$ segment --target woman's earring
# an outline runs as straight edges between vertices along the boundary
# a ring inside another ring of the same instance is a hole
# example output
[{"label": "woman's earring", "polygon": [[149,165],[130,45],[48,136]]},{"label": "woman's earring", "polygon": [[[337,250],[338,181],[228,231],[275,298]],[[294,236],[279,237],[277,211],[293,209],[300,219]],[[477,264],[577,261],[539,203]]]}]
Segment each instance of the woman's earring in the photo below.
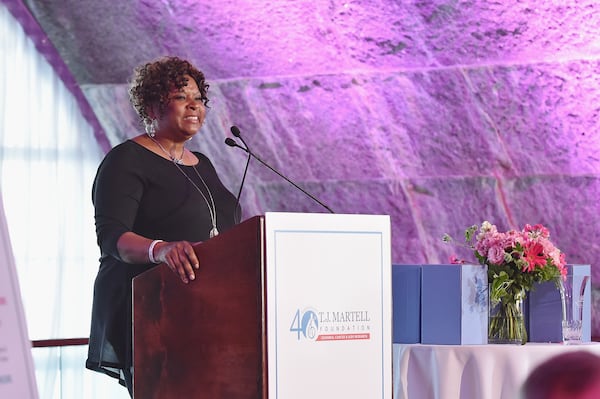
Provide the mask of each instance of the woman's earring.
[{"label": "woman's earring", "polygon": [[151,137],[155,137],[155,135],[157,127],[158,124],[156,119],[151,119],[150,123],[146,122],[145,125],[145,129],[147,134]]}]

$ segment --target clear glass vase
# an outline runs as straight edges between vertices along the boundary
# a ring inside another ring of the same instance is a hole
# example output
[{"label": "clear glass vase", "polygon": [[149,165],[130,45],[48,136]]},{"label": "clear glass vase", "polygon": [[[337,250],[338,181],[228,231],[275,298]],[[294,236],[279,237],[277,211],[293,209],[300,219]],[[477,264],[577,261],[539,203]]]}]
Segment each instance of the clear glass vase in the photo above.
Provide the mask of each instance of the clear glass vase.
[{"label": "clear glass vase", "polygon": [[513,298],[501,300],[494,305],[490,300],[488,326],[488,344],[513,344],[522,345],[527,342],[527,334],[523,312],[523,304],[525,296],[525,291],[523,290]]}]

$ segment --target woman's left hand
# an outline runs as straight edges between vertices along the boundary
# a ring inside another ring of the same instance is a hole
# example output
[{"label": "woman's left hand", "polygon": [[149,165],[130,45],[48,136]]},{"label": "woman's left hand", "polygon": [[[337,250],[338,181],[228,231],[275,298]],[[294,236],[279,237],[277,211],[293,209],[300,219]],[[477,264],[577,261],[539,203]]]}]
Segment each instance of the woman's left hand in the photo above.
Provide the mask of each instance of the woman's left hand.
[{"label": "woman's left hand", "polygon": [[182,281],[187,284],[190,281],[195,279],[195,270],[199,269],[199,261],[190,242],[186,241],[176,241],[172,242],[161,242],[156,245],[154,249],[155,257],[156,260],[166,264],[174,273],[178,274]]}]

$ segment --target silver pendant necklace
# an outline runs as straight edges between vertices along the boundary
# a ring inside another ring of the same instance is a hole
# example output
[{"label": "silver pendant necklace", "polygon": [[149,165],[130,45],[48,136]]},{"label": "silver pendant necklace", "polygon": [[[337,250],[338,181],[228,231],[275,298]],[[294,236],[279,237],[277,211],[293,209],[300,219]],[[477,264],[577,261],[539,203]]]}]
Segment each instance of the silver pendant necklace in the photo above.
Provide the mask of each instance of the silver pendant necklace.
[{"label": "silver pendant necklace", "polygon": [[174,162],[174,164],[193,186],[196,190],[200,193],[208,207],[211,219],[212,227],[209,233],[209,237],[212,238],[219,234],[217,227],[217,216],[215,203],[211,192],[208,186],[204,180],[201,176],[195,165],[191,165],[193,169],[206,189],[210,200],[210,202],[204,194],[196,184],[178,164]]},{"label": "silver pendant necklace", "polygon": [[148,135],[161,149],[171,160],[178,169],[201,195],[207,205],[210,215],[212,227],[209,233],[209,237],[212,238],[219,234],[217,227],[217,214],[214,199],[208,186],[200,174],[195,165],[191,166],[206,189],[209,197],[208,200],[206,196],[193,180],[188,175],[180,166],[183,162],[183,157],[185,149],[183,150],[181,159],[177,159],[171,156],[161,144],[155,139],[149,135]]}]

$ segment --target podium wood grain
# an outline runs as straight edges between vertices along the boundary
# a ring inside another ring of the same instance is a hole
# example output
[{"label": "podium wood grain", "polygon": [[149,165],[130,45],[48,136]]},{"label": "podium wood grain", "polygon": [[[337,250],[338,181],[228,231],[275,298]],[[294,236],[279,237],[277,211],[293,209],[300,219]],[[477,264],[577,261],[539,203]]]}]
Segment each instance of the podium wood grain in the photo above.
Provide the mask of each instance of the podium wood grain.
[{"label": "podium wood grain", "polygon": [[187,399],[202,398],[253,399],[266,398],[266,346],[264,304],[264,269],[263,218],[257,216],[210,240],[194,247],[201,262],[195,280],[186,285],[164,264],[136,277],[133,283],[134,399]]}]

